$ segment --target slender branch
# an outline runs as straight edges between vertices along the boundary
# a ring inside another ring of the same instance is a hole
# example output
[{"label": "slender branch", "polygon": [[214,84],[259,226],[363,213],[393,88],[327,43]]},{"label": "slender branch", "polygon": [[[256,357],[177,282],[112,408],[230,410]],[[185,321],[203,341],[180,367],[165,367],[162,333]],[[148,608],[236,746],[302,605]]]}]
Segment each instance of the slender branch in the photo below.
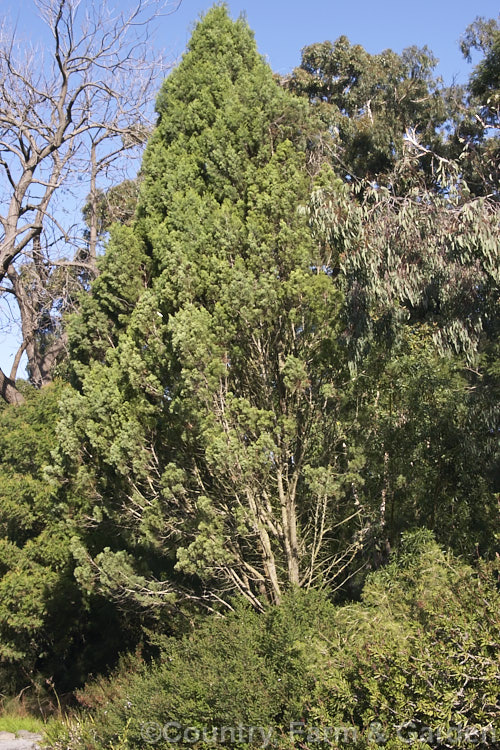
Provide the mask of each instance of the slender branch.
[{"label": "slender branch", "polygon": [[[74,237],[65,224],[66,212],[54,204],[65,186],[76,192],[76,199],[82,206],[88,192],[88,165],[83,156],[94,143],[94,159],[92,183],[95,194],[99,180],[107,184],[125,168],[122,157],[138,153],[154,117],[151,105],[159,76],[166,70],[161,56],[153,55],[149,31],[152,21],[161,14],[175,11],[180,2],[173,6],[162,0],[138,0],[126,11],[110,12],[105,1],[88,7],[88,13],[78,16],[77,10],[81,0],[37,0],[38,11],[52,33],[52,50],[26,55],[25,45],[17,46],[13,34],[0,40],[0,284],[13,265],[30,264],[30,283],[34,282],[33,272],[44,271],[35,284],[37,298],[18,300],[22,321],[23,331],[36,331],[42,307],[47,312],[47,294],[64,295],[64,290],[52,292],[48,285],[52,269],[63,265],[96,272],[95,263],[80,262],[82,238]],[[32,266],[35,245],[42,247],[48,267]],[[28,358],[42,356],[32,341],[24,346]],[[99,239],[94,221],[91,244],[94,257]],[[72,247],[72,257],[66,262],[60,256],[68,256],[68,245]],[[36,368],[30,359],[30,370]]]},{"label": "slender branch", "polygon": [[22,343],[17,352],[15,356],[10,375],[10,379],[15,382],[17,375],[17,371],[23,354],[25,350],[29,340],[25,339]]}]

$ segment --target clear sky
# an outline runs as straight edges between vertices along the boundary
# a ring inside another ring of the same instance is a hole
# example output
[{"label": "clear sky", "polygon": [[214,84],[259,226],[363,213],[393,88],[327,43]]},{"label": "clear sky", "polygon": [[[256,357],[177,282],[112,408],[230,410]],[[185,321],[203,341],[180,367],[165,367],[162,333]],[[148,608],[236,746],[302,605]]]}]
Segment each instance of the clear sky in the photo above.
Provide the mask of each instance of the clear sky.
[{"label": "clear sky", "polygon": [[[495,17],[499,10],[498,0],[422,0],[404,3],[399,0],[272,0],[233,0],[227,3],[234,17],[244,12],[254,32],[260,53],[265,56],[275,71],[284,74],[300,63],[300,48],[312,43],[335,39],[344,33],[352,43],[362,44],[371,54],[389,48],[399,52],[409,45],[428,46],[440,60],[438,71],[446,83],[467,81],[471,68],[462,58],[457,42],[467,26],[478,16]],[[154,42],[165,50],[172,59],[180,57],[190,36],[193,25],[201,14],[213,4],[208,0],[182,0],[179,10],[159,21]],[[5,19],[26,40],[38,41],[43,36],[34,0],[0,0],[0,20]],[[15,335],[0,332],[0,367],[8,373],[17,347]],[[129,4],[131,0],[116,0],[117,5],[124,3]]]},{"label": "clear sky", "polygon": [[[410,45],[428,46],[440,60],[439,72],[447,83],[451,83],[455,75],[460,82],[466,81],[470,68],[462,57],[457,42],[467,26],[478,16],[496,17],[500,8],[498,0],[422,0],[404,3],[399,0],[279,0],[234,0],[228,4],[234,17],[244,11],[255,34],[259,50],[268,60],[274,71],[284,74],[300,63],[300,48],[312,43],[335,39],[344,33],[352,43],[362,44],[370,53],[376,53],[388,48],[398,52]],[[165,20],[165,43],[179,54],[188,40],[193,21],[212,4],[198,0],[184,0],[175,16]]]}]

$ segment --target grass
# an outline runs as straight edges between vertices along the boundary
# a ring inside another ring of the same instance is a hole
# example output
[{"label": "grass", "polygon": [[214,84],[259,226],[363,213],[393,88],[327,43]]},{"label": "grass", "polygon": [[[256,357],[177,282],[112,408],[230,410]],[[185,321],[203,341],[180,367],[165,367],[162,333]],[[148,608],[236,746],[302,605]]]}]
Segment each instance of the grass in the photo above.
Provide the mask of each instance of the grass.
[{"label": "grass", "polygon": [[30,732],[42,734],[45,730],[47,723],[40,718],[32,716],[23,716],[16,714],[2,714],[0,717],[0,731],[15,733],[20,730],[26,730]]},{"label": "grass", "polygon": [[38,696],[34,699],[25,693],[26,688],[16,696],[11,696],[0,694],[0,732],[7,732],[15,734],[22,730],[42,735],[60,723],[61,715],[61,707],[59,699],[56,693],[57,707],[52,700],[48,701],[48,694]]},{"label": "grass", "polygon": [[40,713],[36,713],[29,709],[24,702],[15,698],[6,701],[3,705],[0,702],[0,732],[7,732],[15,734],[21,730],[43,735],[49,728],[58,723],[58,719],[54,716],[43,717]]}]

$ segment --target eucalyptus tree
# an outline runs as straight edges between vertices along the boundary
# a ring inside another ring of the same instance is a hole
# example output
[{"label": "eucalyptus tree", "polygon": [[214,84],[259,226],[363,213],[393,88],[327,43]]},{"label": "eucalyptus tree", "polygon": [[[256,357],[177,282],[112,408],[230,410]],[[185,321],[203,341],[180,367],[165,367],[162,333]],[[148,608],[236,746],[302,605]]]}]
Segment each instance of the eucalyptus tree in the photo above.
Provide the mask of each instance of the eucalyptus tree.
[{"label": "eucalyptus tree", "polygon": [[455,136],[456,150],[465,156],[462,160],[465,179],[471,190],[481,195],[492,197],[498,200],[499,194],[498,189],[500,174],[500,30],[498,19],[477,18],[467,29],[461,40],[461,50],[468,62],[472,62],[472,51],[482,53],[483,57],[474,68],[470,76],[462,109],[462,116],[457,126]]},{"label": "eucalyptus tree", "polygon": [[[389,188],[365,182],[354,186],[329,184],[313,191],[309,211],[314,234],[338,252],[338,282],[345,298],[343,335],[350,351],[356,407],[357,441],[367,460],[363,473],[367,495],[379,498],[380,520],[390,539],[396,542],[402,529],[415,525],[432,527],[441,542],[468,553],[494,554],[500,533],[497,500],[499,487],[495,468],[498,463],[499,392],[498,369],[499,274],[498,205],[494,199],[472,196],[462,178],[463,160],[456,162],[432,153],[441,190],[428,189],[425,177],[418,177],[422,146],[415,139],[389,178]],[[413,187],[401,196],[392,186],[406,182]]]},{"label": "eucalyptus tree", "polygon": [[[403,156],[405,135],[408,129],[415,131],[423,145],[434,150],[442,147],[442,126],[450,116],[448,99],[442,81],[433,73],[438,61],[428,48],[409,47],[399,54],[388,48],[378,54],[369,54],[360,44],[351,44],[347,37],[341,36],[333,42],[327,41],[306,46],[303,50],[301,64],[282,84],[299,95],[307,97],[319,115],[328,126],[331,137],[324,143],[325,151],[338,175],[349,181],[365,178],[385,183],[397,162]],[[425,172],[429,172],[427,163],[422,163]]]}]

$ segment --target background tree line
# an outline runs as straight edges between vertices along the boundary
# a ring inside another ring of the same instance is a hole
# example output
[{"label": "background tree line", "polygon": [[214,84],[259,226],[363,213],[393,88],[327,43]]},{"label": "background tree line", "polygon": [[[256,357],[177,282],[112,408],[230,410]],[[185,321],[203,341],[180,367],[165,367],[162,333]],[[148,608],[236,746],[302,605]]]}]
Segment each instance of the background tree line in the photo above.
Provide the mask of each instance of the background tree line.
[{"label": "background tree line", "polygon": [[[350,720],[360,728],[381,717],[391,699],[399,719],[429,723],[438,704],[435,720],[450,727],[464,714],[470,724],[490,725],[497,708],[491,686],[499,675],[494,562],[499,541],[498,474],[498,25],[478,18],[463,36],[464,55],[477,47],[484,52],[466,87],[445,88],[432,74],[436,62],[427,48],[371,55],[345,38],[304,48],[301,66],[285,78],[275,76],[257,52],[252,33],[243,20],[232,21],[225,6],[215,6],[196,26],[186,55],[162,85],[156,104],[158,120],[147,141],[139,177],[99,193],[94,182],[84,212],[88,222],[87,255],[78,249],[66,268],[75,268],[70,305],[50,301],[56,328],[37,329],[39,353],[61,344],[57,367],[30,384],[5,380],[0,443],[1,504],[0,665],[6,692],[30,686],[41,694],[45,680],[68,692],[113,666],[120,652],[142,644],[142,657],[79,695],[97,715],[94,735],[53,739],[56,747],[110,747],[118,735],[140,748],[139,721],[120,709],[126,695],[158,697],[158,714],[167,717],[175,690],[197,720],[228,723],[230,715],[213,707],[234,706],[234,718],[244,711],[234,683],[196,703],[197,673],[207,657],[218,675],[226,652],[205,656],[218,636],[235,644],[236,673],[249,663],[247,638],[261,661],[248,710],[279,726],[296,713],[324,723]],[[9,245],[5,219],[6,294],[16,294],[12,279],[29,280],[50,213],[27,202],[12,230],[20,245]],[[325,624],[331,616],[341,629],[355,627],[360,642],[340,667],[332,668],[342,643]],[[36,154],[27,131],[10,126],[7,154]],[[58,25],[73,20],[73,5],[63,1],[52,20],[61,77]],[[89,137],[116,136],[118,126],[84,116]],[[482,703],[459,666],[464,658],[477,664],[477,682],[485,685]],[[482,627],[479,651],[457,645],[464,633]],[[375,677],[384,664],[390,673],[388,699]],[[406,645],[391,656],[387,633],[398,633]],[[110,239],[101,258],[95,250],[99,232],[109,229]],[[438,678],[443,668],[455,676],[449,695]],[[141,139],[121,131],[119,152]],[[387,593],[395,609],[376,609],[375,600]],[[188,672],[181,667],[184,649],[194,648]],[[375,644],[365,665],[358,662],[368,640]],[[430,708],[422,696],[430,680],[434,691]],[[264,624],[270,641],[257,643],[259,623]],[[309,627],[307,613],[318,606],[318,619]],[[126,46],[119,70],[134,59]],[[358,668],[367,675],[368,683],[355,682]],[[474,585],[487,591],[478,605]],[[375,610],[378,631],[366,625]],[[328,651],[319,644],[327,627]],[[418,583],[428,564],[434,573]],[[446,615],[450,633],[437,624]],[[423,650],[443,643],[427,658]],[[274,687],[281,668],[285,684]],[[8,155],[2,166],[13,176]],[[403,702],[412,694],[411,715]]]}]

